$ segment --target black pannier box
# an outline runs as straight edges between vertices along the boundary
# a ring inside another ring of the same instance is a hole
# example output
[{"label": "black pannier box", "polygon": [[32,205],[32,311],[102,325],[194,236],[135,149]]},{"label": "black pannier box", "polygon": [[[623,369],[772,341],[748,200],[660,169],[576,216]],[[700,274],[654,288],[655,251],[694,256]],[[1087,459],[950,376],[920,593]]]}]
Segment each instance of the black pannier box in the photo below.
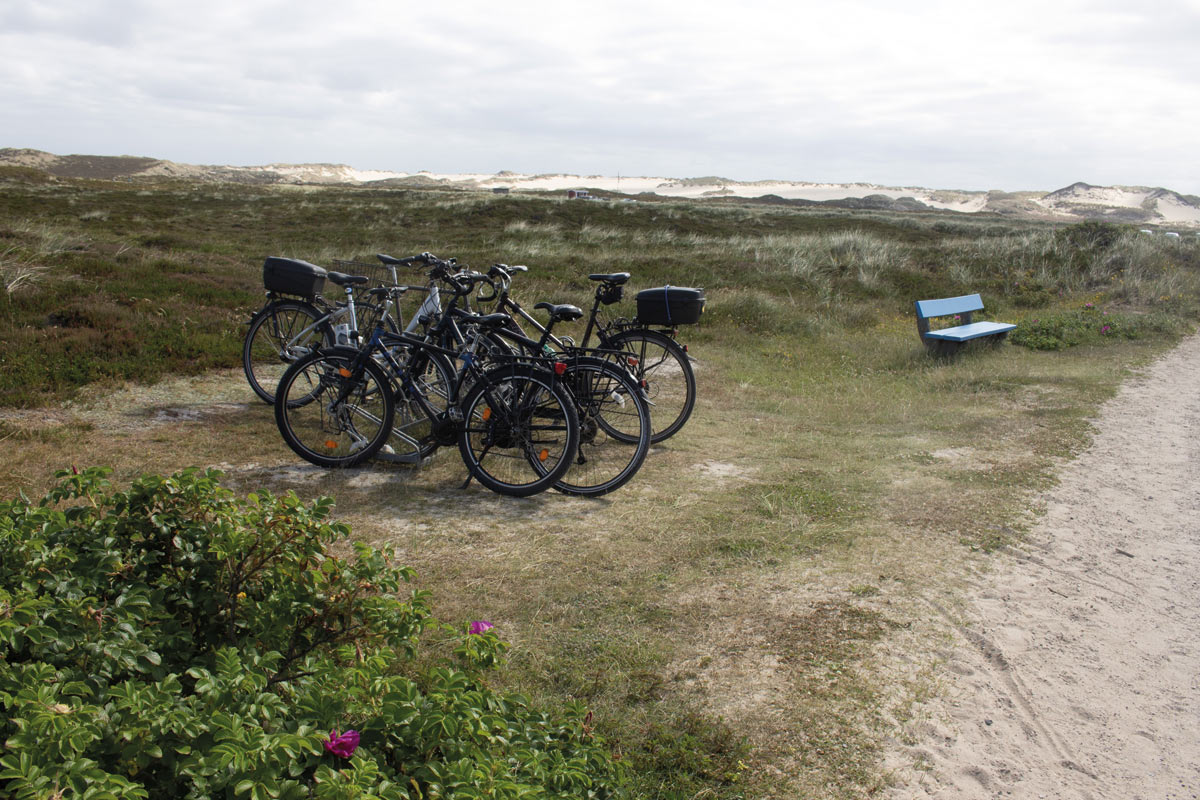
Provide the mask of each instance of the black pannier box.
[{"label": "black pannier box", "polygon": [[698,322],[703,310],[705,299],[703,289],[681,287],[665,286],[640,291],[636,296],[638,322],[645,324],[670,325],[692,324]]},{"label": "black pannier box", "polygon": [[267,257],[263,267],[263,280],[265,288],[271,292],[300,296],[310,298],[320,293],[323,288],[327,273],[325,269],[302,260],[276,257]]}]

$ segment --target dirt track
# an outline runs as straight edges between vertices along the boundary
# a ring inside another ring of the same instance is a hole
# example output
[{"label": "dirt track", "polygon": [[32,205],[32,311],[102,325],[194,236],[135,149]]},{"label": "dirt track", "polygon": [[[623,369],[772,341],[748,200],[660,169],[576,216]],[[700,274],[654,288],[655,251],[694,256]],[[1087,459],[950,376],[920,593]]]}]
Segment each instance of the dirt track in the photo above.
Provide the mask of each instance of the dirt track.
[{"label": "dirt track", "polygon": [[949,696],[931,707],[920,740],[902,751],[900,760],[921,766],[901,772],[906,779],[893,798],[1156,798],[1194,798],[1200,795],[1200,337],[1193,337],[1130,381],[1101,411],[1092,447],[1062,470],[1060,485],[1046,496],[1047,513],[1023,545],[1000,555],[993,571],[974,580],[965,613],[930,602],[931,613],[943,615],[954,627],[958,644],[946,666]]}]

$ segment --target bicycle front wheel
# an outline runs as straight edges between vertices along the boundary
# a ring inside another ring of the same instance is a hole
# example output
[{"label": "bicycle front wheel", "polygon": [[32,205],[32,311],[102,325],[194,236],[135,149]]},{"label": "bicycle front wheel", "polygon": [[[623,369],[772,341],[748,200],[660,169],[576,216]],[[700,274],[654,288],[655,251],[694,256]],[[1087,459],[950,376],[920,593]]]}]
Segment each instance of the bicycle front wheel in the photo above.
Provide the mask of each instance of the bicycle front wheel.
[{"label": "bicycle front wheel", "polygon": [[526,365],[497,368],[485,373],[466,395],[461,405],[464,423],[459,439],[460,453],[473,477],[492,491],[511,496],[527,496],[543,491],[556,483],[570,467],[579,447],[579,424],[573,399],[550,371]]},{"label": "bicycle front wheel", "polygon": [[568,361],[563,378],[575,402],[580,425],[580,442],[577,455],[563,478],[555,484],[555,489],[567,494],[586,496],[600,496],[615,490],[630,480],[643,463],[649,448],[651,435],[651,416],[636,381],[626,370],[611,362],[593,358],[575,358]]},{"label": "bicycle front wheel", "polygon": [[650,409],[652,431],[651,442],[658,443],[672,436],[682,428],[692,413],[696,397],[695,377],[686,352],[671,337],[653,330],[636,328],[620,332],[603,343],[605,347],[621,351],[621,359],[636,378],[643,382],[642,391]]},{"label": "bicycle front wheel", "polygon": [[321,322],[323,315],[314,306],[296,301],[285,300],[271,302],[251,320],[243,346],[243,367],[248,382],[258,397],[268,404],[273,403],[276,386],[286,369],[293,363],[319,348],[323,344],[334,344],[333,334],[326,323]]},{"label": "bicycle front wheel", "polygon": [[371,360],[356,366],[357,351],[349,348],[338,348],[310,354],[287,369],[277,387],[275,406],[276,422],[285,441],[297,454],[311,463],[326,467],[347,467],[356,465],[373,456],[385,443],[392,429],[394,407],[386,374]]}]

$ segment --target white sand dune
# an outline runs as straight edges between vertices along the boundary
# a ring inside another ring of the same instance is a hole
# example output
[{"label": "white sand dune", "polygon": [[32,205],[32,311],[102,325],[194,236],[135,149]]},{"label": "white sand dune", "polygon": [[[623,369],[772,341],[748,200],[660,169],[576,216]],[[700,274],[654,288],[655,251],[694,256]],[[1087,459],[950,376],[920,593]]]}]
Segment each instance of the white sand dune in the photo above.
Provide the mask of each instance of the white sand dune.
[{"label": "white sand dune", "polygon": [[1110,212],[1115,209],[1150,212],[1157,215],[1166,224],[1200,225],[1200,209],[1177,193],[1162,189],[1115,186],[1105,187],[1082,184],[1075,184],[1032,201],[1051,212],[1077,214],[1090,208],[1099,213]]},{"label": "white sand dune", "polygon": [[965,213],[986,212],[1066,221],[1097,218],[1151,225],[1200,227],[1200,200],[1160,188],[1075,184],[1049,193],[942,190],[911,186],[897,187],[863,182],[839,183],[775,180],[739,181],[722,178],[682,178],[650,176],[494,173],[403,172],[361,169],[341,164],[271,164],[256,166],[200,166],[132,156],[59,156],[34,149],[0,148],[0,163],[50,170],[62,175],[110,178],[126,169],[128,177],[166,177],[202,180],[239,180],[246,175],[255,181],[309,184],[363,184],[396,182],[446,186],[461,189],[560,192],[577,189],[635,195],[646,193],[682,199],[779,197],[784,199],[820,202],[873,199],[912,200],[922,205],[902,204],[906,208],[930,208]]}]

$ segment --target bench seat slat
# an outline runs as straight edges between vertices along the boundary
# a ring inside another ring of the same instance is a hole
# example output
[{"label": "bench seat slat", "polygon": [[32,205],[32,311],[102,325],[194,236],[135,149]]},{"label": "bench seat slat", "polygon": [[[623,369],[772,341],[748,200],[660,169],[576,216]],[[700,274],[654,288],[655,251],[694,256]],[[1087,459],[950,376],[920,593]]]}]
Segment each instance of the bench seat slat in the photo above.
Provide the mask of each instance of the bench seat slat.
[{"label": "bench seat slat", "polygon": [[998,334],[1016,329],[1016,324],[985,321],[949,328],[930,331],[925,334],[925,338],[960,342],[984,336]]}]

